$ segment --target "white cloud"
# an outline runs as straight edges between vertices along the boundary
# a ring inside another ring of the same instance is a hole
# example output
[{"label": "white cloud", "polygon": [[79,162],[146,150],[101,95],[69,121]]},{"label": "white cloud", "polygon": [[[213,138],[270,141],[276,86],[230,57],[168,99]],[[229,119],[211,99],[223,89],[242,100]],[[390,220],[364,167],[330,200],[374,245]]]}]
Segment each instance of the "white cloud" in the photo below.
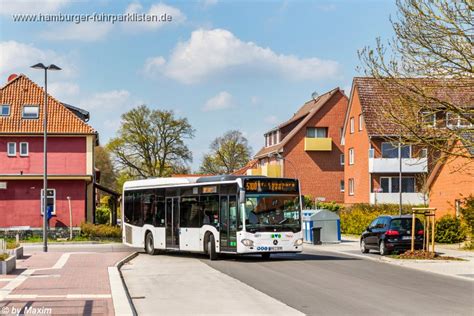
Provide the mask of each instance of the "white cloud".
[{"label": "white cloud", "polygon": [[168,24],[178,24],[183,22],[186,20],[186,16],[177,8],[161,3],[155,4],[150,7],[148,11],[144,11],[143,6],[139,3],[136,2],[129,5],[124,13],[144,13],[151,16],[156,16],[160,20],[162,20],[162,18],[166,13],[166,16],[171,16],[171,21],[152,21],[135,22],[123,23],[123,26],[128,29],[136,29],[155,30],[160,28]]},{"label": "white cloud", "polygon": [[60,27],[56,24],[40,35],[47,40],[52,40],[61,41],[68,40],[90,42],[100,40],[106,37],[114,26],[110,23],[88,22],[86,23],[75,24],[75,23],[64,25]]},{"label": "white cloud", "polygon": [[14,41],[5,41],[0,43],[0,76],[8,75],[14,72],[21,73],[33,74],[33,77],[38,77],[34,74],[39,74],[39,71],[30,69],[30,66],[40,62],[46,65],[53,63],[62,68],[63,69],[53,76],[66,77],[73,77],[77,72],[77,68],[71,61],[72,57],[68,55],[61,55],[51,50],[43,50],[36,47],[34,45],[22,43]]},{"label": "white cloud", "polygon": [[75,83],[69,82],[60,81],[58,82],[54,81],[48,85],[48,93],[54,97],[58,100],[62,102],[68,103],[75,99],[79,94],[80,90],[79,85]]},{"label": "white cloud", "polygon": [[144,70],[145,74],[153,74],[159,71],[159,70],[166,62],[166,60],[161,56],[157,56],[159,57],[155,57],[149,58],[147,59],[144,66]]},{"label": "white cloud", "polygon": [[229,31],[222,29],[205,30],[200,29],[192,32],[191,37],[188,41],[178,43],[174,49],[166,64],[154,70],[180,82],[188,84],[197,83],[214,77],[239,74],[251,77],[262,76],[279,76],[293,80],[312,80],[336,78],[340,73],[340,64],[335,61],[316,58],[299,58],[295,56],[279,54],[268,48],[263,48],[252,42],[245,42],[237,38]]},{"label": "white cloud", "polygon": [[234,107],[235,104],[233,96],[229,93],[225,91],[222,91],[213,97],[208,100],[207,101],[202,109],[202,110],[206,112],[209,111],[213,111],[222,110]]},{"label": "white cloud", "polygon": [[35,13],[33,14],[42,13],[47,13],[58,12],[59,9],[71,2],[72,1],[66,0],[40,0],[42,1],[34,0],[2,0],[0,7],[0,14],[6,15],[22,13]]},{"label": "white cloud", "polygon": [[278,123],[278,119],[277,117],[273,115],[270,115],[266,117],[265,116],[264,121],[269,124],[273,124],[273,125]]},{"label": "white cloud", "polygon": [[117,112],[126,109],[133,107],[134,105],[130,99],[130,92],[126,90],[113,90],[94,94],[90,98],[84,99],[80,102],[80,107],[89,110],[95,110],[104,111],[108,112],[112,110]]}]

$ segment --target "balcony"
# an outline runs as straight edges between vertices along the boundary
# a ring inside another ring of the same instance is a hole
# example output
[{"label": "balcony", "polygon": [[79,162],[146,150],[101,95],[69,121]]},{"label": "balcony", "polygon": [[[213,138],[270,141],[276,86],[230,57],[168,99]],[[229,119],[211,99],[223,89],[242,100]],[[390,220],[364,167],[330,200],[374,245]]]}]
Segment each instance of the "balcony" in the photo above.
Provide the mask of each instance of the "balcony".
[{"label": "balcony", "polygon": [[267,164],[260,167],[252,169],[247,170],[247,175],[259,175],[271,177],[281,177],[281,166],[277,164],[273,164],[271,165]]},{"label": "balcony", "polygon": [[[369,173],[398,173],[400,170],[400,160],[397,158],[374,158],[373,149],[369,150]],[[426,157],[421,157],[419,158],[402,158],[402,173],[426,173],[428,169],[428,162]]]},{"label": "balcony", "polygon": [[[399,204],[399,193],[370,193],[370,204]],[[417,205],[424,204],[426,198],[426,203],[428,203],[427,197],[424,197],[423,193],[418,193],[402,193],[402,203],[404,204]]]},{"label": "balcony", "polygon": [[305,137],[304,140],[304,150],[307,151],[331,151],[332,149],[332,138],[313,138]]}]

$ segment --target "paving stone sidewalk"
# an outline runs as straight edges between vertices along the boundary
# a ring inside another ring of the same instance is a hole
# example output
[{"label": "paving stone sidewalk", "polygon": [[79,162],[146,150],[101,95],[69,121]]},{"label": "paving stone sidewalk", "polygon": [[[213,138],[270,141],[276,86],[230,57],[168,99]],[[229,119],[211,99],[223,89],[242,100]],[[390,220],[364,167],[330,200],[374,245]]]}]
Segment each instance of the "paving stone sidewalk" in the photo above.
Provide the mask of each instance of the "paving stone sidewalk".
[{"label": "paving stone sidewalk", "polygon": [[70,251],[49,252],[45,253],[38,249],[33,249],[25,253],[25,258],[17,260],[17,269],[14,274],[0,278],[0,315],[35,314],[92,315],[114,315],[114,310],[108,272],[108,267],[113,266],[119,261],[127,256],[131,252],[97,252],[91,251],[83,252],[73,247]]}]

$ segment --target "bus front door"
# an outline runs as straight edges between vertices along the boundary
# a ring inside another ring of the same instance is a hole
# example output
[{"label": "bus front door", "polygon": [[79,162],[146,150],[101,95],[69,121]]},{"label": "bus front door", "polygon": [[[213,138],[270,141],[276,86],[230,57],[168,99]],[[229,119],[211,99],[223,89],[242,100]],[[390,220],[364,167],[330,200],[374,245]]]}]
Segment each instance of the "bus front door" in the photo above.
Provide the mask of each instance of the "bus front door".
[{"label": "bus front door", "polygon": [[237,227],[237,205],[236,196],[226,195],[225,196],[221,196],[220,207],[219,221],[220,241],[220,246],[221,250],[226,251],[236,251],[237,241],[236,235]]},{"label": "bus front door", "polygon": [[166,200],[166,217],[166,248],[179,248],[179,214],[180,216],[179,207],[179,197],[167,197]]}]

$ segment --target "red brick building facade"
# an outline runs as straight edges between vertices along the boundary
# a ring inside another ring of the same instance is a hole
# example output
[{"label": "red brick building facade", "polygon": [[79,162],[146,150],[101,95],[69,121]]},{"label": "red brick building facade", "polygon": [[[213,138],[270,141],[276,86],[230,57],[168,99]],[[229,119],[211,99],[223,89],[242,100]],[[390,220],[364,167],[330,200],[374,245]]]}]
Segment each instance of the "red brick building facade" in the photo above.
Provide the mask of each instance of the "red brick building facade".
[{"label": "red brick building facade", "polygon": [[302,194],[330,201],[343,202],[344,195],[343,170],[342,160],[343,148],[340,142],[344,116],[347,108],[348,99],[341,89],[336,88],[306,103],[288,120],[265,134],[265,145],[254,157],[257,161],[254,167],[247,171],[247,174],[261,174],[269,176],[279,176],[300,179]]},{"label": "red brick building facade", "polygon": [[[13,226],[28,226],[33,228],[42,226],[41,201],[43,182],[43,134],[44,90],[24,75],[20,75],[10,81],[0,89],[0,227],[5,228]],[[73,226],[79,226],[81,222],[94,220],[94,150],[97,140],[97,134],[85,121],[84,117],[77,113],[81,110],[62,103],[48,95],[48,205],[53,209],[53,215],[50,221],[50,227],[62,227],[69,226],[69,197],[71,202]]]}]

